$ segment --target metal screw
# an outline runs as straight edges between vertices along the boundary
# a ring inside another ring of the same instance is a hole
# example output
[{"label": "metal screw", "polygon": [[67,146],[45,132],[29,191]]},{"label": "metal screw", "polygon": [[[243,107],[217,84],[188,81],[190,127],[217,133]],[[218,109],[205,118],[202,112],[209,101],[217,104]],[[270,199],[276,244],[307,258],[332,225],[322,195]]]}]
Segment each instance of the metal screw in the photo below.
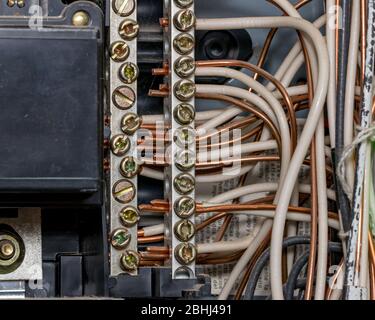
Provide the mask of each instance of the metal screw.
[{"label": "metal screw", "polygon": [[135,21],[131,19],[127,19],[122,22],[121,23],[119,27],[119,33],[122,38],[129,41],[133,39],[138,36],[139,30],[139,24]]},{"label": "metal screw", "polygon": [[190,220],[185,219],[176,223],[174,229],[175,235],[177,239],[181,241],[186,242],[192,239],[196,231],[195,226]]},{"label": "metal screw", "polygon": [[15,254],[16,249],[13,243],[9,240],[4,240],[0,241],[0,258],[4,260],[8,260],[12,258]]},{"label": "metal screw", "polygon": [[182,171],[188,171],[194,167],[196,159],[196,155],[194,151],[190,150],[181,150],[176,153],[175,158],[175,164],[178,169]]},{"label": "metal screw", "polygon": [[129,228],[135,226],[133,225],[137,224],[140,218],[139,214],[136,208],[129,206],[122,209],[119,214],[121,223],[125,226]]},{"label": "metal screw", "polygon": [[135,7],[135,1],[133,0],[113,0],[113,4],[112,6],[115,13],[121,16],[128,16],[134,11]]},{"label": "metal screw", "polygon": [[9,7],[13,7],[15,5],[16,1],[14,0],[8,0],[7,3],[7,4]]},{"label": "metal screw", "polygon": [[126,248],[129,244],[131,240],[131,235],[128,231],[128,230],[123,228],[119,228],[112,233],[111,240],[111,244],[115,249],[122,250]]},{"label": "metal screw", "polygon": [[126,156],[121,162],[120,167],[120,171],[122,175],[126,178],[132,178],[137,175],[140,169],[140,168],[139,164],[135,161],[134,157],[130,156]]},{"label": "metal screw", "polygon": [[193,191],[195,187],[195,180],[190,174],[186,173],[182,173],[182,174],[177,175],[174,180],[174,187],[177,192],[182,195],[187,194]]},{"label": "metal screw", "polygon": [[110,55],[112,60],[116,62],[121,62],[125,61],[128,57],[130,53],[130,50],[128,45],[123,41],[117,41],[113,43],[110,48]]},{"label": "metal screw", "polygon": [[181,57],[175,61],[174,66],[174,70],[177,75],[182,78],[187,78],[193,75],[195,71],[196,68],[195,63],[193,58],[189,56],[183,56]]},{"label": "metal screw", "polygon": [[119,134],[114,136],[113,136],[110,142],[110,146],[112,151],[114,155],[118,156],[122,156],[126,154],[129,150],[131,145],[129,138],[123,134]]},{"label": "metal screw", "polygon": [[196,21],[194,13],[192,10],[179,10],[174,17],[174,24],[176,28],[180,31],[185,32],[191,30],[194,26]]},{"label": "metal screw", "polygon": [[195,110],[193,106],[187,103],[182,103],[175,107],[174,112],[174,117],[177,122],[182,125],[187,125],[191,123],[195,118]]},{"label": "metal screw", "polygon": [[177,6],[181,8],[186,8],[192,5],[194,1],[195,0],[174,0],[174,1],[176,5]]},{"label": "metal screw", "polygon": [[190,264],[196,259],[197,253],[196,247],[193,244],[189,243],[182,243],[177,246],[176,246],[174,254],[176,259],[180,264],[184,265],[188,265]]},{"label": "metal screw", "polygon": [[128,63],[123,64],[120,68],[119,73],[120,78],[124,83],[129,84],[133,83],[138,77],[139,71],[138,67],[133,63],[128,62]]},{"label": "metal screw", "polygon": [[194,129],[190,127],[186,126],[185,127],[181,127],[175,130],[174,135],[174,142],[181,148],[185,148],[195,143],[195,135],[196,133]]},{"label": "metal screw", "polygon": [[196,91],[195,83],[189,80],[180,80],[175,84],[174,89],[174,93],[177,98],[182,101],[187,101],[191,100],[194,96]]},{"label": "metal screw", "polygon": [[21,242],[19,242],[23,240],[17,238],[10,234],[5,233],[7,234],[1,234],[0,237],[0,268],[4,267],[8,268],[12,266],[19,261],[21,254],[22,254],[21,249]]},{"label": "metal screw", "polygon": [[23,8],[25,5],[25,1],[23,0],[18,0],[17,3],[17,4],[19,8]]},{"label": "metal screw", "polygon": [[142,118],[137,115],[138,114],[132,113],[128,113],[124,115],[121,121],[121,129],[125,134],[129,135],[133,135],[138,129],[142,123]]},{"label": "metal screw", "polygon": [[125,110],[130,108],[134,105],[136,98],[134,91],[129,87],[127,86],[121,86],[117,88],[113,92],[112,96],[112,100],[115,106],[121,110]]},{"label": "metal screw", "polygon": [[[90,21],[90,17],[88,13],[84,11],[77,11],[72,17],[72,24],[75,26],[80,27],[89,25]],[[18,5],[19,7],[19,3],[18,1]]]},{"label": "metal screw", "polygon": [[181,33],[174,38],[173,43],[174,48],[179,54],[183,55],[191,53],[193,50],[195,45],[195,41],[193,36],[187,33]]},{"label": "metal screw", "polygon": [[136,189],[133,183],[128,180],[124,179],[118,181],[114,184],[112,192],[114,197],[118,202],[126,204],[133,200],[135,196]]},{"label": "metal screw", "polygon": [[136,251],[128,250],[121,256],[121,261],[120,259],[121,264],[121,268],[122,267],[124,271],[128,271],[129,272],[134,271],[138,268],[140,260],[138,253],[134,252]]},{"label": "metal screw", "polygon": [[174,206],[174,210],[177,216],[178,215],[180,218],[185,219],[183,218],[188,218],[194,214],[195,210],[196,207],[195,202],[191,197],[185,196],[180,198],[175,202]]}]

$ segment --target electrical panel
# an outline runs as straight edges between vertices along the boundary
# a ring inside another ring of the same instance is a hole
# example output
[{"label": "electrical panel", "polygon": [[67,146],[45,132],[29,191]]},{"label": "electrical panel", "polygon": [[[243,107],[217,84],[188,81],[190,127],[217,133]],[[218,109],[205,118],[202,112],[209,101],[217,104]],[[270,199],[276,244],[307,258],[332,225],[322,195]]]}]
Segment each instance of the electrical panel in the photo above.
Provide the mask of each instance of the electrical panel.
[{"label": "electrical panel", "polygon": [[242,1],[166,0],[0,0],[0,299],[89,298],[119,299],[140,298],[223,300],[304,300],[375,299],[375,280],[373,157],[373,118],[374,1],[299,0]]}]

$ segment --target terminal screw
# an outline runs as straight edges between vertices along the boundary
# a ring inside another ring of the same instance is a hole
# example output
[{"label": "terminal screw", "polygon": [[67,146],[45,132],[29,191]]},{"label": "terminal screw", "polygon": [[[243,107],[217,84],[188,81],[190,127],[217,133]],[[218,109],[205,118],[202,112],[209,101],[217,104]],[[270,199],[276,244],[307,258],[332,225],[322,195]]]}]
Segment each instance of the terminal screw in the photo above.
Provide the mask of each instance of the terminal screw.
[{"label": "terminal screw", "polygon": [[193,11],[189,10],[179,10],[174,17],[174,24],[176,28],[180,31],[185,32],[190,30],[194,27],[196,19],[195,18]]},{"label": "terminal screw", "polygon": [[16,0],[8,0],[7,3],[8,7],[12,7],[16,4]]},{"label": "terminal screw", "polygon": [[181,241],[186,242],[192,239],[196,231],[195,226],[190,220],[184,220],[178,221],[175,225],[174,230],[176,238]]},{"label": "terminal screw", "polygon": [[193,191],[195,187],[195,180],[191,175],[187,173],[183,173],[176,176],[174,180],[174,187],[177,192],[182,195],[188,194],[189,193]]},{"label": "terminal screw", "polygon": [[119,214],[121,223],[125,226],[129,228],[135,226],[133,225],[137,224],[140,218],[138,211],[133,207],[129,206],[122,209]]},{"label": "terminal screw", "polygon": [[178,53],[182,55],[189,54],[193,51],[195,45],[195,41],[193,36],[187,33],[181,33],[174,38],[173,43],[174,48]]},{"label": "terminal screw", "polygon": [[174,0],[174,1],[176,5],[177,6],[181,8],[185,8],[189,7],[193,4],[194,0]]},{"label": "terminal screw", "polygon": [[140,169],[140,167],[133,157],[131,156],[126,156],[121,162],[120,167],[120,171],[122,175],[126,178],[132,178],[137,175]]},{"label": "terminal screw", "polygon": [[129,41],[134,39],[138,35],[139,31],[139,24],[135,21],[131,19],[126,19],[120,24],[119,29],[119,33],[122,38]]},{"label": "terminal screw", "polygon": [[139,71],[138,67],[133,63],[132,63],[129,62],[122,65],[119,71],[119,74],[120,78],[124,83],[129,84],[133,83],[138,77]]},{"label": "terminal screw", "polygon": [[115,249],[122,250],[126,248],[129,244],[131,240],[131,234],[125,229],[121,228],[116,230],[112,233],[111,240],[111,244]]},{"label": "terminal screw", "polygon": [[178,169],[182,171],[188,171],[193,168],[195,164],[196,158],[195,152],[191,150],[182,150],[178,152],[177,152],[175,156],[175,164]]},{"label": "terminal screw", "polygon": [[136,97],[134,92],[130,87],[126,86],[121,86],[117,88],[113,92],[112,96],[112,100],[115,106],[120,109],[125,110],[130,108],[134,105]]},{"label": "terminal screw", "polygon": [[133,0],[113,0],[113,4],[112,6],[115,13],[123,17],[128,16],[134,11],[135,7],[135,1]]},{"label": "terminal screw", "polygon": [[187,101],[191,100],[194,96],[196,91],[195,83],[189,80],[180,80],[175,84],[174,89],[174,93],[177,98],[182,101]]},{"label": "terminal screw", "polygon": [[175,61],[174,66],[174,70],[177,75],[182,78],[187,78],[193,75],[195,71],[195,63],[193,58],[189,56],[183,56],[181,57]]},{"label": "terminal screw", "polygon": [[124,179],[118,181],[114,184],[112,192],[115,199],[119,202],[124,204],[128,203],[134,199],[136,190],[134,184],[128,180]]},{"label": "terminal screw", "polygon": [[176,246],[174,254],[176,259],[180,264],[184,265],[188,265],[190,264],[196,259],[197,253],[196,247],[193,244],[189,243],[182,243],[177,246]]},{"label": "terminal screw", "polygon": [[195,143],[195,130],[192,128],[187,126],[185,127],[181,127],[175,130],[174,137],[174,142],[181,148],[185,148]]},{"label": "terminal screw", "polygon": [[140,260],[138,253],[134,252],[136,251],[128,250],[121,256],[121,261],[120,259],[121,264],[121,268],[122,267],[124,271],[128,271],[129,272],[134,271],[138,268]]},{"label": "terminal screw", "polygon": [[112,138],[110,144],[111,149],[114,155],[118,156],[122,156],[126,154],[129,151],[131,143],[130,142],[129,138],[127,137],[123,134],[120,134],[113,137]]},{"label": "terminal screw", "polygon": [[191,123],[195,118],[195,110],[193,106],[187,103],[182,103],[175,107],[174,112],[174,117],[177,122],[182,125],[187,125]]},{"label": "terminal screw", "polygon": [[128,57],[130,52],[129,46],[123,41],[117,41],[113,43],[110,48],[110,55],[113,61],[117,62],[121,62],[125,61]]},{"label": "terminal screw", "polygon": [[142,122],[142,118],[137,115],[138,114],[132,113],[128,113],[124,115],[121,122],[121,129],[124,133],[128,135],[132,135],[137,131],[140,126]]},{"label": "terminal screw", "polygon": [[196,208],[194,199],[190,198],[192,197],[185,196],[177,200],[174,205],[174,210],[176,214],[177,215],[181,218],[183,219],[191,217],[194,213]]}]

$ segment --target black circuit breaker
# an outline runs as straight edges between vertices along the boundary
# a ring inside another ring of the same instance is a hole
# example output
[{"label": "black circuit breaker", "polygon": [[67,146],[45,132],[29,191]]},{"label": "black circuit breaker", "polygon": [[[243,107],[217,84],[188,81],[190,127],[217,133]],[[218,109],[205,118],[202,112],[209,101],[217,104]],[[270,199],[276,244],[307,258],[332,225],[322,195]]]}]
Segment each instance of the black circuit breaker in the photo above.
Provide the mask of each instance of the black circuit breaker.
[{"label": "black circuit breaker", "polygon": [[[11,28],[6,18],[0,20],[0,172],[0,201],[11,202],[12,194],[25,194],[31,201],[40,195],[41,201],[51,201],[59,195],[70,195],[62,198],[79,201],[97,194],[95,202],[101,202],[102,175],[103,105],[102,91],[103,72],[102,63],[102,13],[90,4],[84,10],[91,10],[91,26],[84,28],[75,28],[71,24],[72,18],[69,11],[65,12],[63,17],[45,20],[41,29],[25,28],[23,24],[27,23],[28,19],[13,21]],[[1,28],[2,23],[8,27]],[[18,197],[18,204],[22,198]]]}]

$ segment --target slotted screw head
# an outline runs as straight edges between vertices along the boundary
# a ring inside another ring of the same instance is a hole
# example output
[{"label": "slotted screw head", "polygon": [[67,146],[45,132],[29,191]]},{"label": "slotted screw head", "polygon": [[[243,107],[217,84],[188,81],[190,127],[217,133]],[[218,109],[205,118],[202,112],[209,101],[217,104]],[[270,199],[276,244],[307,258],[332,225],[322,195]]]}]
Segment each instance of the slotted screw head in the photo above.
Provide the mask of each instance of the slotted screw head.
[{"label": "slotted screw head", "polygon": [[183,219],[191,217],[194,214],[196,206],[193,198],[186,196],[184,196],[175,201],[174,210],[176,214],[177,215],[181,218]]},{"label": "slotted screw head", "polygon": [[115,106],[121,110],[125,110],[130,108],[134,105],[136,98],[134,91],[129,87],[127,86],[121,86],[117,88],[113,92],[112,96],[112,100]]},{"label": "slotted screw head", "polygon": [[176,28],[180,31],[185,32],[191,30],[194,26],[196,21],[194,13],[192,10],[187,9],[185,10],[181,10],[175,14],[174,19],[174,24]]},{"label": "slotted screw head", "polygon": [[131,156],[127,156],[121,161],[120,168],[120,173],[126,178],[132,178],[138,174],[140,169],[140,167],[138,163],[136,162],[135,158]]},{"label": "slotted screw head", "polygon": [[195,180],[190,174],[186,173],[181,173],[174,178],[174,182],[173,182],[175,190],[180,194],[183,195],[187,194],[193,191],[195,187]]},{"label": "slotted screw head", "polygon": [[131,240],[131,235],[128,231],[128,230],[123,228],[119,228],[114,231],[111,236],[111,244],[115,249],[120,250],[126,249],[129,244]]},{"label": "slotted screw head", "polygon": [[186,8],[191,6],[194,2],[194,0],[174,0],[174,1],[176,5],[177,6],[181,8]]},{"label": "slotted screw head", "polygon": [[133,12],[135,8],[135,1],[133,0],[113,0],[112,3],[112,7],[115,13],[123,17],[128,16],[133,13]]},{"label": "slotted screw head", "polygon": [[128,45],[123,41],[117,41],[113,43],[110,48],[110,55],[112,60],[116,62],[122,62],[126,60],[129,56],[130,50]]},{"label": "slotted screw head", "polygon": [[195,83],[189,80],[180,80],[175,84],[174,89],[174,93],[176,97],[177,98],[182,101],[187,101],[191,100],[194,96],[196,91]]},{"label": "slotted screw head", "polygon": [[121,129],[124,133],[128,135],[132,135],[138,130],[142,123],[142,118],[137,115],[138,114],[132,113],[128,113],[124,115],[121,122]]},{"label": "slotted screw head", "polygon": [[127,250],[121,257],[121,259],[120,261],[122,269],[129,272],[134,271],[138,268],[140,260],[138,253],[135,253],[137,252],[131,250]]},{"label": "slotted screw head", "polygon": [[175,224],[174,231],[176,238],[180,241],[186,242],[192,239],[196,231],[195,226],[190,220],[185,219],[180,221]]},{"label": "slotted screw head", "polygon": [[195,110],[193,106],[187,103],[182,103],[175,107],[174,112],[174,117],[177,122],[182,125],[187,125],[191,123],[195,118]]},{"label": "slotted screw head", "polygon": [[122,38],[129,41],[134,39],[138,35],[139,31],[139,25],[135,20],[129,19],[124,19],[126,20],[122,21],[119,27],[119,33]]},{"label": "slotted screw head", "polygon": [[133,225],[137,224],[140,218],[139,213],[137,209],[131,206],[127,206],[121,210],[119,214],[121,223],[125,226],[129,228],[135,226]]},{"label": "slotted screw head", "polygon": [[187,149],[185,148],[195,143],[196,133],[194,129],[190,127],[186,126],[179,128],[175,130],[173,139],[176,144],[181,148]]},{"label": "slotted screw head", "polygon": [[182,78],[187,78],[193,75],[196,69],[195,62],[193,58],[189,56],[183,56],[178,59],[175,62],[174,66],[174,70],[177,75]]},{"label": "slotted screw head", "polygon": [[130,84],[137,80],[139,74],[139,70],[137,66],[133,63],[127,62],[121,66],[119,72],[119,76],[122,81],[127,84]]},{"label": "slotted screw head", "polygon": [[175,37],[173,41],[173,44],[175,51],[182,55],[189,54],[193,51],[195,45],[195,41],[193,36],[187,33],[181,33]]},{"label": "slotted screw head", "polygon": [[[84,11],[77,11],[72,17],[72,23],[73,25],[78,27],[82,26],[86,26],[89,25],[90,21],[90,17],[88,13]],[[19,3],[18,1],[18,5],[19,7]]]},{"label": "slotted screw head", "polygon": [[119,134],[112,137],[110,142],[110,146],[113,154],[117,156],[122,156],[126,154],[129,150],[131,145],[129,138],[123,134]]},{"label": "slotted screw head", "polygon": [[8,0],[7,3],[8,7],[13,7],[15,5],[16,1],[14,0]]},{"label": "slotted screw head", "polygon": [[196,160],[196,155],[194,151],[190,150],[181,150],[176,153],[175,158],[175,164],[178,169],[182,171],[188,171],[194,167]]},{"label": "slotted screw head", "polygon": [[114,199],[117,201],[124,204],[128,203],[134,199],[135,195],[136,189],[134,185],[131,181],[125,179],[117,181],[114,185],[112,191]]},{"label": "slotted screw head", "polygon": [[174,254],[176,259],[180,264],[185,265],[189,265],[195,261],[197,255],[197,251],[195,246],[193,244],[189,243],[182,243],[177,246],[176,246]]}]

